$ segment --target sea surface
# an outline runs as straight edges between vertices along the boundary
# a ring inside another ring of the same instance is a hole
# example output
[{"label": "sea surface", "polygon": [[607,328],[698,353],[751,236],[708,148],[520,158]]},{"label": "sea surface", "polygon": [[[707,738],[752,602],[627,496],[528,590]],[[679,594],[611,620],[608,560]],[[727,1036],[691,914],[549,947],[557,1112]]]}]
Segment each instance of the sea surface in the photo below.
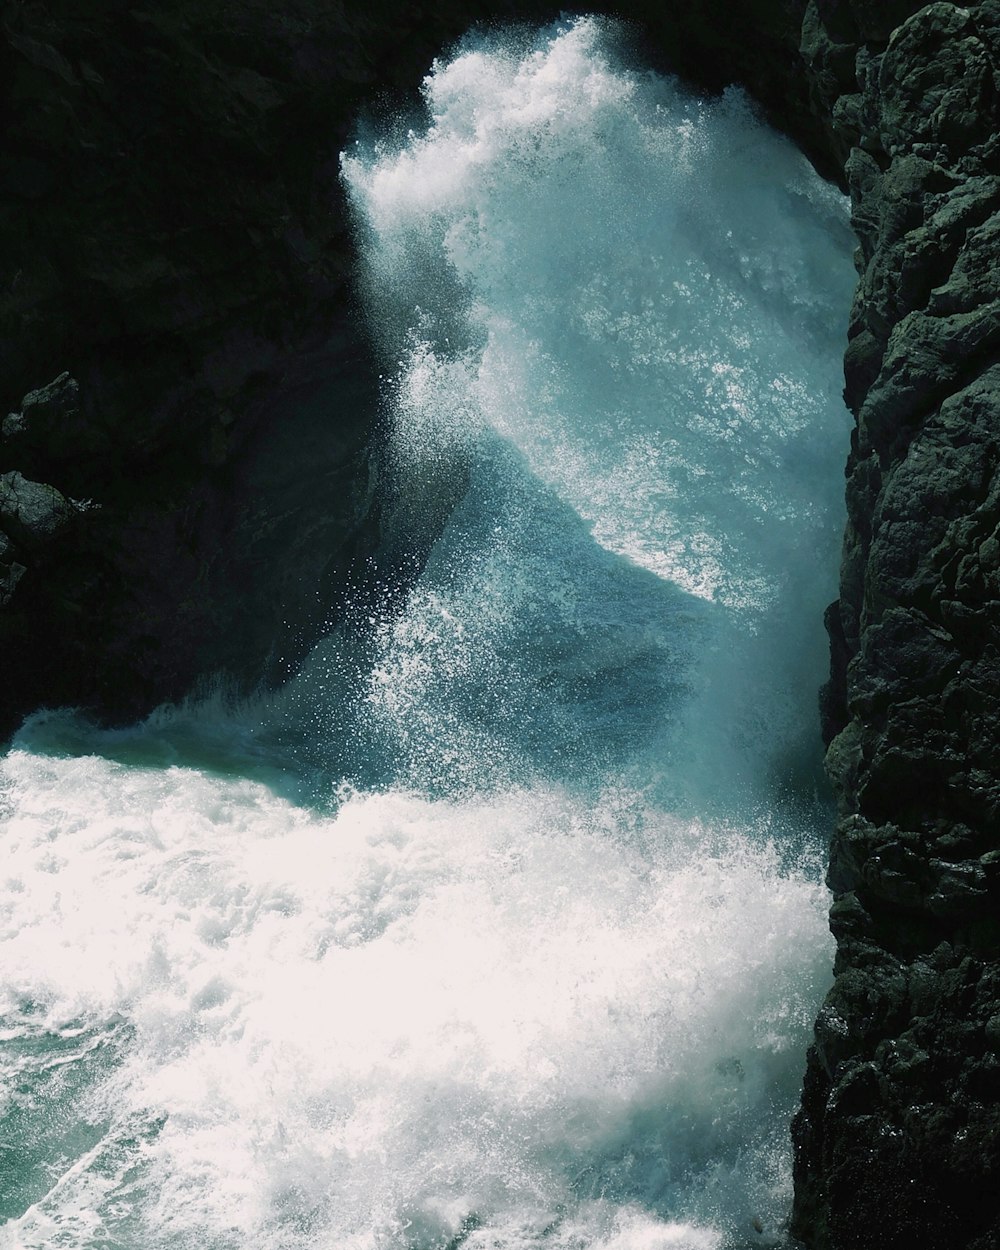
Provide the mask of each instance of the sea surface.
[{"label": "sea surface", "polygon": [[126,730],[102,731],[70,709],[29,718],[0,765],[0,1246],[37,1250],[718,1250],[781,1245],[790,1199],[789,1137],[813,1018],[832,974],[822,867],[830,815],[820,767],[816,696],[827,663],[821,611],[835,595],[848,431],[840,363],[854,275],[846,204],[735,90],[708,102],[633,63],[620,30],[593,18],[546,29],[471,37],[432,67],[419,116],[365,118],[341,163],[362,261],[359,306],[384,362],[382,428],[387,549],[413,576],[348,610],[285,689],[239,702],[214,689]]}]

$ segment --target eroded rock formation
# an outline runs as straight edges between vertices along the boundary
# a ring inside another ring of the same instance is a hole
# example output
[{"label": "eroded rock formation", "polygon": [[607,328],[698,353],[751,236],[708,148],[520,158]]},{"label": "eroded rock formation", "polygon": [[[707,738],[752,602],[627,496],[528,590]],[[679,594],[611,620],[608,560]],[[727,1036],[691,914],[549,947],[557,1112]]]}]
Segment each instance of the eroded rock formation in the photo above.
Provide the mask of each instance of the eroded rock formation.
[{"label": "eroded rock formation", "polygon": [[1000,840],[1000,531],[1000,289],[997,264],[1000,235],[1000,5],[989,1],[965,8],[938,2],[905,16],[885,6],[810,4],[802,42],[818,107],[829,117],[831,142],[844,158],[859,246],[859,279],[846,358],[846,397],[858,420],[847,471],[848,520],[839,601],[828,614],[835,663],[823,703],[828,767],[841,807],[831,851],[832,927],[837,939],[836,980],[819,1017],[795,1138],[798,1164],[795,1230],[810,1246],[857,1250],[994,1248],[1000,1244],[1000,1053]]}]

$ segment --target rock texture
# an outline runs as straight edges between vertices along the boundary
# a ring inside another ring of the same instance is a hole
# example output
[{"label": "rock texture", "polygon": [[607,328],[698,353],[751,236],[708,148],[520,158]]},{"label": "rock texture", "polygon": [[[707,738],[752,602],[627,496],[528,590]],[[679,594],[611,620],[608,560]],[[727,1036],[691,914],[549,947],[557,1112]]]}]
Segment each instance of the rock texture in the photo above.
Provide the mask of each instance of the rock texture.
[{"label": "rock texture", "polygon": [[858,420],[847,470],[848,520],[839,600],[828,613],[834,666],[823,700],[828,767],[841,808],[831,850],[832,927],[837,939],[836,980],[820,1015],[794,1135],[797,1173],[794,1230],[811,1247],[840,1250],[988,1250],[1000,1246],[1000,844],[1000,411],[1000,5],[816,3],[803,23],[803,49],[817,111],[826,114],[831,145],[844,158],[858,240],[859,283],[845,364],[846,397]]},{"label": "rock texture", "polygon": [[[187,691],[198,676],[224,668],[248,683],[279,669],[321,628],[348,565],[361,564],[378,539],[368,443],[376,401],[365,337],[350,314],[350,243],[336,207],[336,152],[344,134],[345,100],[357,100],[359,79],[380,73],[355,46],[337,47],[342,21],[315,22],[309,4],[152,4],[0,2],[0,85],[4,122],[0,159],[0,383],[0,473],[8,487],[0,512],[0,736],[41,703],[79,703],[109,718],[128,718]],[[72,500],[73,520],[42,539],[43,514],[9,502],[14,481],[16,499]]]}]

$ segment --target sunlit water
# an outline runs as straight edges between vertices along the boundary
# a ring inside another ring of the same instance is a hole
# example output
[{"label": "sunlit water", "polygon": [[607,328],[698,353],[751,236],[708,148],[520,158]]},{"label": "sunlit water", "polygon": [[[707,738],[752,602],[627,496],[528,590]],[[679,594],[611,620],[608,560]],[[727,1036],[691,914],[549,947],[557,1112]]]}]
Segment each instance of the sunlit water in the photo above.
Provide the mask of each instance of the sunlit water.
[{"label": "sunlit water", "polygon": [[100,732],[69,712],[34,717],[1,764],[4,873],[0,907],[3,1112],[0,1121],[0,1240],[9,1247],[238,1250],[704,1250],[779,1243],[790,1195],[788,1133],[812,1017],[830,974],[820,847],[827,815],[817,794],[815,692],[823,676],[822,607],[833,594],[847,420],[839,399],[841,338],[853,277],[844,204],[734,93],[709,104],[618,62],[614,32],[586,20],[536,36],[470,44],[426,81],[427,118],[396,141],[361,141],[342,162],[363,258],[367,315],[385,360],[387,535],[395,564],[442,532],[409,592],[358,607],[282,693],[234,707],[220,696],[165,710],[132,731]]}]

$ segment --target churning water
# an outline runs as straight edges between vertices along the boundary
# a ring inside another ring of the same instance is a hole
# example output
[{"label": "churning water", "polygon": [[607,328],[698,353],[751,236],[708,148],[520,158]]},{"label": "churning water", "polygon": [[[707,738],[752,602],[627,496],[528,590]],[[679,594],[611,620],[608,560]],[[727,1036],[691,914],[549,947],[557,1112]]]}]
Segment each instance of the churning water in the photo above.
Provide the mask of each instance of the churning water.
[{"label": "churning water", "polygon": [[819,847],[826,816],[816,795],[815,691],[823,676],[822,606],[833,593],[847,420],[839,398],[841,336],[853,280],[844,203],[735,93],[710,103],[620,63],[613,31],[589,19],[554,30],[470,44],[426,80],[427,119],[407,135],[357,144],[342,162],[364,262],[366,313],[384,356],[387,528],[393,560],[431,548],[412,585],[330,635],[284,692],[233,708],[220,698],[162,711],[134,730],[101,733],[67,712],[33,718],[0,765],[4,863],[0,916],[3,1111],[0,1120],[0,1199],[5,1246],[118,1250],[707,1250],[778,1242],[789,1199],[788,1124],[830,958]]}]

